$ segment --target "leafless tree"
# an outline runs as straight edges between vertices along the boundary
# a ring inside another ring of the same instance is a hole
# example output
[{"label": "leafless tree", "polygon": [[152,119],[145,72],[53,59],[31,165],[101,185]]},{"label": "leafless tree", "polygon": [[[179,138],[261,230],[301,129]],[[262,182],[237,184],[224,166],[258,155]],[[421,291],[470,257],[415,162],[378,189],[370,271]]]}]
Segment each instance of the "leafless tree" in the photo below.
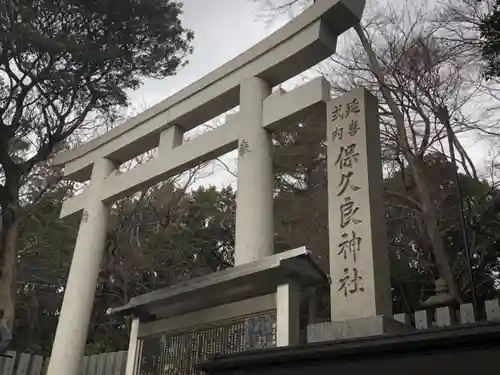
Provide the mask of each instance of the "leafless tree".
[{"label": "leafless tree", "polygon": [[[478,8],[461,7],[463,18],[451,17],[452,0],[436,4],[424,0],[391,2],[382,8],[371,7],[360,25],[356,26],[354,32],[347,33],[345,46],[324,65],[318,68],[332,83],[334,94],[340,94],[360,86],[366,87],[379,99],[383,148],[384,168],[388,177],[398,174],[400,181],[398,188],[386,193],[399,197],[403,203],[414,211],[414,217],[422,234],[420,248],[411,247],[416,261],[430,263],[436,270],[436,277],[442,277],[447,281],[453,300],[463,302],[463,293],[469,284],[466,273],[456,270],[455,260],[449,259],[443,241],[443,230],[442,223],[445,215],[437,205],[437,193],[428,171],[429,156],[435,154],[451,155],[454,150],[460,168],[473,179],[479,179],[476,165],[463,142],[466,136],[496,136],[498,132],[498,120],[484,103],[490,103],[495,86],[483,79],[476,45],[471,41],[479,36],[471,21],[478,17]],[[266,9],[282,13],[299,4],[295,1],[283,1],[278,3],[266,2]],[[462,248],[459,262],[463,266],[465,255]],[[466,22],[467,32],[460,29]],[[466,0],[467,5],[472,6],[471,1]]]}]

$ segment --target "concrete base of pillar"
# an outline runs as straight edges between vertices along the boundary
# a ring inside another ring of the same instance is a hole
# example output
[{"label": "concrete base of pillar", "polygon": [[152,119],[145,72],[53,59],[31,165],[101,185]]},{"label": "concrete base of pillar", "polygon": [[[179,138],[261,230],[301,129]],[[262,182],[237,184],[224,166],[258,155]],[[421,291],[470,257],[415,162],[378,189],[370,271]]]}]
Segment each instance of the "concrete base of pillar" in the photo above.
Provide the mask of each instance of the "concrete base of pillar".
[{"label": "concrete base of pillar", "polygon": [[376,336],[388,334],[393,335],[411,332],[414,330],[412,327],[399,322],[391,318],[383,316],[376,316],[365,318],[342,321],[326,322],[307,326],[307,339],[308,343],[322,342],[327,341],[349,339]]}]

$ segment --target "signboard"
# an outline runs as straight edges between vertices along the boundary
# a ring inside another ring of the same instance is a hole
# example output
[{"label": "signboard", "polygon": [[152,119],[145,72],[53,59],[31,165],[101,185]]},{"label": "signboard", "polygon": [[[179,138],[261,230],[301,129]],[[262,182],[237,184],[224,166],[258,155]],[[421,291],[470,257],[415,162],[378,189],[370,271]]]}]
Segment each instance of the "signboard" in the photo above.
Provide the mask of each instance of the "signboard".
[{"label": "signboard", "polygon": [[160,335],[142,340],[142,346],[139,370],[139,375],[194,375],[199,373],[195,370],[195,365],[215,356],[242,352],[247,350],[276,347],[276,312],[267,313],[251,316],[203,327],[197,327],[193,329]]}]

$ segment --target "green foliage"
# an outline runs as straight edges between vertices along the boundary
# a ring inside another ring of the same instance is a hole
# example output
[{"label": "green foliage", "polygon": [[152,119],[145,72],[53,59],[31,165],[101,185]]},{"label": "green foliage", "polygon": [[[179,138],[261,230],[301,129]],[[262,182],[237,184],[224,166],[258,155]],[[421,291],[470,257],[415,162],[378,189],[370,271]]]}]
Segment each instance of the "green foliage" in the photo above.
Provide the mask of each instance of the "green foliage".
[{"label": "green foliage", "polygon": [[[391,252],[391,272],[393,281],[395,306],[396,311],[410,312],[419,308],[421,302],[434,292],[434,282],[438,277],[428,238],[423,225],[424,218],[415,206],[409,202],[417,200],[415,188],[408,171],[402,169],[385,181],[385,190],[391,193],[386,202],[389,244]],[[459,173],[459,180],[461,195],[466,212],[469,247],[473,255],[473,270],[476,295],[482,300],[492,298],[497,292],[494,285],[500,265],[498,259],[500,252],[499,242],[500,236],[498,219],[492,220],[491,203],[500,201],[500,192],[494,189],[486,182],[482,182]],[[442,154],[429,154],[425,159],[427,181],[434,181],[430,188],[434,204],[438,207],[439,223],[442,238],[456,278],[466,300],[471,300],[471,291],[467,271],[467,264],[461,224],[454,167]]]},{"label": "green foliage", "polygon": [[76,216],[65,220],[60,220],[59,215],[64,192],[59,190],[52,194],[48,194],[36,205],[24,224],[18,250],[18,263],[15,332],[13,345],[22,347],[27,352],[49,355],[58,320],[58,313],[62,302],[63,290],[68,273],[79,221]]},{"label": "green foliage", "polygon": [[[16,242],[19,228],[23,219],[21,206],[32,203],[32,199],[22,199],[26,192],[30,198],[44,193],[46,186],[58,179],[59,170],[53,170],[48,175],[46,163],[53,153],[65,147],[77,130],[90,121],[96,126],[104,119],[114,120],[120,107],[127,105],[127,90],[137,89],[145,77],[163,78],[174,74],[191,50],[192,32],[183,28],[180,21],[181,3],[174,0],[14,0],[0,2],[0,211],[2,222],[0,230],[0,308],[5,309],[8,319],[12,319],[14,294],[12,284],[15,280],[15,262],[7,260],[16,258]],[[40,190],[41,175],[45,175],[47,181]]]},{"label": "green foliage", "polygon": [[[326,155],[325,151],[323,119],[314,118],[291,127],[285,132],[274,135],[276,183],[278,193],[275,199],[275,219],[277,235],[277,247],[288,249],[305,245],[317,256],[323,268],[327,271],[329,265],[328,248],[328,211]],[[430,242],[424,224],[425,217],[418,207],[418,195],[410,171],[405,168],[393,171],[384,181],[387,232],[391,261],[391,275],[393,290],[394,311],[410,313],[420,308],[420,302],[426,299],[434,290],[434,281],[438,276]],[[463,174],[459,174],[460,187],[466,215],[469,244],[473,254],[473,268],[477,294],[480,300],[488,299],[499,293],[494,284],[500,269],[499,259],[500,253],[500,211],[495,209],[500,203],[500,193],[488,184]],[[426,181],[430,182],[429,189],[438,213],[439,224],[446,251],[451,262],[453,271],[466,300],[470,300],[471,293],[467,272],[457,195],[454,167],[444,155],[428,153],[423,160]],[[328,318],[328,291],[323,291],[317,318]]]},{"label": "green foliage", "polygon": [[[173,284],[183,280],[213,272],[231,266],[234,243],[234,192],[230,187],[219,191],[214,188],[201,188],[187,193],[167,183],[159,188],[152,189],[141,198],[121,200],[113,209],[105,256],[98,282],[88,341],[87,354],[126,349],[128,341],[129,323],[126,319],[106,316],[106,310],[126,303],[131,297]],[[46,196],[36,207],[24,226],[20,240],[20,253],[17,291],[16,322],[12,347],[20,351],[49,355],[58,320],[58,314],[62,302],[63,290],[69,268],[78,226],[78,218],[58,219],[62,198]]]},{"label": "green foliage", "polygon": [[485,73],[487,77],[500,77],[500,66],[499,62],[500,54],[500,1],[497,0],[492,10],[492,12],[485,17],[480,25],[481,37],[483,42],[482,51],[483,57],[487,64]]},{"label": "green foliage", "polygon": [[[13,137],[20,139],[31,134],[37,153],[31,156],[29,166],[46,158],[56,144],[63,141],[77,129],[92,111],[108,115],[116,108],[127,104],[126,90],[136,89],[145,77],[161,78],[174,74],[186,55],[191,51],[190,42],[193,36],[191,32],[182,27],[179,18],[181,6],[178,2],[169,0],[116,1],[112,0],[17,0],[0,2],[0,110],[0,143],[10,144]],[[9,154],[0,156],[0,162],[8,174]]]},{"label": "green foliage", "polygon": [[[0,100],[5,105],[0,124],[0,160],[5,176],[13,170],[14,181],[51,152],[56,144],[72,133],[91,111],[112,114],[115,107],[125,103],[125,89],[136,88],[143,76],[161,77],[173,73],[189,49],[191,34],[182,28],[178,20],[180,8],[173,0],[33,1],[4,2],[0,7],[4,39],[0,53],[19,67],[11,73],[4,63],[4,75],[31,72],[39,83],[31,86],[29,77],[26,83],[0,78],[0,94],[12,93],[13,97]],[[117,202],[114,206],[91,321],[87,354],[124,349],[128,343],[128,320],[105,315],[106,309],[127,303],[131,297],[231,266],[233,261],[235,192],[231,189],[202,188],[189,192],[168,183],[143,194]],[[43,197],[22,227],[18,257],[17,312],[13,349],[48,355],[52,344],[78,224],[77,218],[58,220],[62,194]],[[398,70],[400,59],[388,60],[389,74],[386,82],[410,113],[423,110],[422,119],[405,119],[408,132],[413,132],[415,153],[436,212],[440,236],[461,292],[468,301],[471,296],[462,236],[454,167],[443,154],[431,153],[431,143],[441,141],[445,121],[456,131],[462,124],[450,115],[443,120],[442,113],[459,108],[433,104],[456,96],[460,82],[452,73],[445,79],[438,75],[421,76],[422,68]],[[310,118],[274,135],[276,251],[306,245],[317,256],[323,269],[328,270],[328,208],[324,118]],[[400,145],[394,136],[393,119],[382,103],[382,131],[386,139],[383,144],[384,162],[401,162],[387,172],[384,187],[394,306],[396,312],[413,312],[432,291],[434,281],[438,276],[430,239],[408,161],[399,160]],[[477,294],[480,301],[498,293],[500,218],[500,192],[486,183],[464,174],[459,174]],[[500,18],[496,7],[495,13],[486,18],[482,27],[485,46],[483,52],[490,63],[490,76],[496,76]],[[328,290],[315,291],[321,302],[314,318],[328,318]],[[16,117],[15,102],[35,98],[40,100]],[[31,134],[36,150],[28,160],[24,145],[16,142]],[[360,82],[378,88],[378,82],[346,76],[356,85]],[[2,147],[2,134],[9,136],[8,147]],[[428,96],[416,95],[411,87],[417,87]],[[430,128],[435,122],[441,127],[432,135]],[[13,162],[23,166],[11,168]]]},{"label": "green foliage", "polygon": [[[124,304],[133,296],[232,266],[234,246],[234,223],[235,193],[230,187],[218,191],[212,187],[186,192],[168,183],[141,196],[122,200],[114,205],[105,253],[98,283],[87,348],[87,354],[126,349],[130,321],[108,316],[104,313],[109,308]],[[16,323],[13,348],[23,351],[49,355],[78,226],[78,218],[58,219],[62,195],[53,194],[45,197],[35,208],[23,227],[20,246]],[[296,154],[294,145],[301,149],[322,134],[317,128],[303,130],[301,141],[293,142],[275,138],[275,154],[284,158],[277,167],[276,224],[277,237],[276,248],[283,250],[305,245],[318,256],[322,267],[328,271],[328,246],[326,161],[322,156],[324,146],[308,148],[322,154],[312,159],[303,153],[293,159],[293,166],[284,162],[286,153]],[[436,276],[433,261],[429,256],[429,243],[422,225],[422,218],[407,199],[415,199],[411,181],[403,169],[385,180],[386,204],[394,306],[396,311],[410,312],[419,308],[419,303],[430,294]],[[474,254],[474,276],[480,300],[490,298],[497,292],[493,284],[499,270],[500,194],[487,184],[459,174],[463,199],[466,204],[470,244]],[[426,157],[428,178],[434,182],[432,189],[435,204],[439,207],[441,231],[457,278],[466,297],[470,298],[460,229],[453,167],[441,154]],[[320,301],[316,318],[328,318],[328,290],[315,291]]]}]

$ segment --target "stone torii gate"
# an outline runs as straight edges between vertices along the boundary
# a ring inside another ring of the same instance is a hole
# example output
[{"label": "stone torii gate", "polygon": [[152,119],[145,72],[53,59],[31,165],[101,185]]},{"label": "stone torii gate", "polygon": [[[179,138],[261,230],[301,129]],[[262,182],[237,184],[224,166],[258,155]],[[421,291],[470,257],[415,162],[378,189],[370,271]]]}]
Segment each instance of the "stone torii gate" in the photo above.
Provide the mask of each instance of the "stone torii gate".
[{"label": "stone torii gate", "polygon": [[[110,206],[117,200],[235,149],[239,149],[235,250],[235,264],[240,265],[272,255],[274,234],[273,221],[273,172],[271,132],[278,130],[281,124],[299,119],[310,111],[324,111],[330,99],[330,85],[322,78],[318,78],[288,93],[280,89],[272,92],[272,88],[310,68],[334,53],[338,36],[359,22],[366,0],[320,0],[279,30],[237,57],[181,91],[92,141],[55,157],[54,164],[63,165],[66,178],[76,181],[90,181],[90,185],[80,194],[65,201],[62,208],[61,217],[83,212],[47,375],[77,375],[84,349],[106,234]],[[363,180],[357,184],[367,189],[357,192],[364,205],[359,213],[370,217],[365,222],[367,229],[361,229],[349,239],[350,248],[360,243],[360,233],[364,233],[363,246],[367,246],[367,257],[359,256],[368,272],[364,276],[354,275],[363,285],[349,281],[348,268],[332,261],[332,311],[341,311],[332,315],[333,320],[371,316],[390,313],[390,299],[377,297],[390,293],[387,279],[372,282],[374,265],[380,266],[385,261],[377,261],[372,250],[371,222],[378,220],[370,208],[377,196],[367,187],[368,180],[380,178],[380,159],[376,159],[377,149],[367,137],[364,127],[371,124],[375,128],[367,133],[379,139],[375,112],[373,119],[359,118],[360,137],[359,150],[355,152],[352,145],[339,145],[340,136],[329,129],[329,155],[348,148],[360,166]],[[190,141],[182,143],[183,133],[239,105],[239,112],[228,117],[225,124]],[[337,255],[338,240],[345,240],[344,235],[331,226],[337,222],[338,198],[329,200],[330,214],[330,253]],[[116,166],[158,146],[158,157],[123,174]],[[350,309],[346,297],[358,290],[366,291]],[[330,182],[330,194],[345,182],[346,173]],[[355,98],[362,107],[371,100],[364,91]],[[337,290],[336,279],[343,280],[346,288]],[[341,309],[335,310],[335,305],[339,300]],[[368,162],[371,154],[375,160]],[[342,166],[349,167],[346,160]],[[341,197],[345,204],[348,198]]]}]

